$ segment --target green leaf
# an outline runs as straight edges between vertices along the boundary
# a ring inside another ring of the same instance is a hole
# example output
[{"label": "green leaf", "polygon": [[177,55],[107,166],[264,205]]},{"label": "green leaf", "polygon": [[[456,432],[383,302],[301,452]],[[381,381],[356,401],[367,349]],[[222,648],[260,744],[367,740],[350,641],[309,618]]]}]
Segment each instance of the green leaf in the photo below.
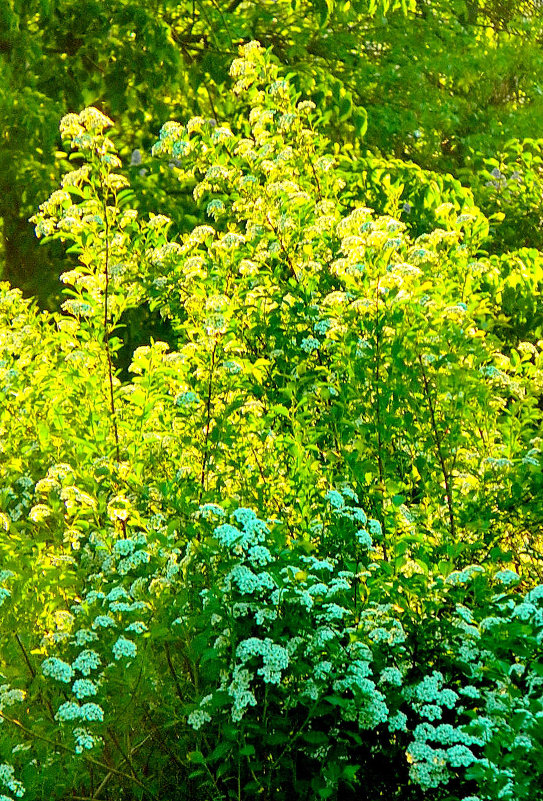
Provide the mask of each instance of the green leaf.
[{"label": "green leaf", "polygon": [[200,750],[196,750],[188,752],[187,757],[188,761],[194,764],[205,764],[206,759]]}]

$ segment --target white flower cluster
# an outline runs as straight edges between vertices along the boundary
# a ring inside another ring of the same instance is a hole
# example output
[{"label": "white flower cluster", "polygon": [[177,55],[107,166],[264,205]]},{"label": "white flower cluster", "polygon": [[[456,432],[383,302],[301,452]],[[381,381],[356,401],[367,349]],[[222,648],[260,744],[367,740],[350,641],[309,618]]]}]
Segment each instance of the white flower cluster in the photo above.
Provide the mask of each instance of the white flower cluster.
[{"label": "white flower cluster", "polygon": [[[371,549],[373,546],[373,542],[371,537],[369,533],[366,529],[360,529],[355,533],[356,538],[361,546],[365,549]],[[377,521],[369,521],[373,523]]]},{"label": "white flower cluster", "polygon": [[217,222],[217,220],[225,210],[225,206],[223,201],[219,198],[215,198],[208,203],[206,208],[206,212],[208,216],[213,217]]},{"label": "white flower cluster", "polygon": [[87,703],[80,705],[72,701],[67,701],[60,706],[55,716],[56,719],[61,722],[69,722],[78,720],[90,722],[102,722],[104,718],[104,713],[102,708],[98,705],[94,703]]},{"label": "white flower cluster", "polygon": [[228,591],[235,583],[241,593],[253,595],[262,593],[266,591],[275,589],[277,585],[270,573],[265,571],[256,573],[246,565],[240,564],[236,564],[225,578],[225,587]]},{"label": "white flower cluster", "polygon": [[233,700],[231,714],[233,722],[239,722],[242,718],[249,706],[256,706],[257,702],[256,698],[251,688],[252,675],[250,671],[237,665],[234,669],[231,675],[231,680],[227,685],[224,681],[220,689],[226,689]]},{"label": "white flower cluster", "polygon": [[[0,785],[4,786],[18,798],[22,797],[25,793],[25,789],[22,783],[14,778],[15,772],[13,767],[5,762],[0,765]],[[11,801],[11,799],[7,800]]]},{"label": "white flower cluster", "polygon": [[462,585],[470,581],[476,574],[484,572],[484,568],[478,565],[470,565],[463,569],[463,570],[451,572],[446,579],[446,583],[453,586]]},{"label": "white flower cluster", "polygon": [[73,643],[78,646],[81,647],[85,645],[98,639],[98,635],[93,631],[86,629],[80,629],[74,633]]},{"label": "white flower cluster", "polygon": [[[59,126],[61,134],[64,139],[69,139],[76,140],[86,135],[87,132],[96,135],[100,134],[107,128],[113,126],[112,120],[97,109],[93,107],[84,108],[79,114],[69,113],[62,118]],[[92,143],[92,137],[89,138]]]},{"label": "white flower cluster", "polygon": [[403,682],[403,677],[401,672],[398,668],[394,667],[387,667],[381,672],[380,677],[380,682],[382,683],[389,684],[395,686],[401,686]]},{"label": "white flower cluster", "polygon": [[319,349],[321,344],[319,340],[314,337],[310,336],[303,339],[300,344],[300,349],[309,354]]},{"label": "white flower cluster", "polygon": [[196,709],[188,715],[187,722],[193,729],[198,730],[207,723],[211,721],[211,716],[205,711],[201,709]]},{"label": "white flower cluster", "polygon": [[468,733],[461,728],[454,727],[450,724],[440,724],[436,727],[428,723],[418,724],[413,733],[414,740],[406,750],[411,761],[410,772],[411,777],[424,788],[436,787],[442,783],[447,783],[450,777],[449,766],[454,769],[469,767],[473,764],[480,761],[470,748],[475,745],[479,746],[483,744],[481,739]]},{"label": "white flower cluster", "polygon": [[328,318],[323,318],[319,320],[314,324],[314,332],[321,335],[325,335],[327,331],[331,328],[332,324],[332,320]]},{"label": "white flower cluster", "polygon": [[213,517],[222,518],[226,517],[226,512],[222,508],[216,504],[212,503],[206,503],[199,507],[198,513],[202,518],[207,519],[212,519]]},{"label": "white flower cluster", "polygon": [[126,632],[134,633],[138,635],[142,634],[148,630],[148,626],[142,621],[134,621],[125,628]]},{"label": "white flower cluster", "polygon": [[69,683],[73,677],[73,670],[71,666],[62,660],[55,657],[51,657],[43,661],[41,666],[44,676],[52,678],[65,683]]},{"label": "white flower cluster", "polygon": [[228,232],[222,236],[221,239],[216,242],[216,248],[228,251],[238,248],[245,243],[245,237],[238,233],[232,232]]},{"label": "white flower cluster", "polygon": [[72,669],[77,670],[85,676],[89,676],[92,670],[96,669],[101,665],[101,660],[98,654],[93,650],[83,650],[72,663]]},{"label": "white flower cluster", "polygon": [[520,580],[520,576],[515,572],[511,570],[501,570],[494,575],[494,579],[499,582],[506,586],[510,586],[513,584],[517,584]]},{"label": "white flower cluster", "polygon": [[94,746],[96,742],[96,738],[87,731],[87,730],[77,726],[73,731],[73,734],[76,742],[75,749],[76,753],[82,753],[86,750],[91,750]]},{"label": "white flower cluster", "polygon": [[93,629],[114,627],[116,624],[112,617],[109,615],[98,615],[94,620],[92,624]]},{"label": "white flower cluster", "polygon": [[[225,613],[211,612],[212,622],[222,630],[214,645],[221,658],[228,659],[234,644],[234,654],[223,671],[219,690],[232,698],[230,713],[233,721],[240,721],[258,701],[261,685],[287,687],[290,706],[311,703],[328,694],[344,695],[341,715],[364,729],[375,728],[390,720],[390,731],[406,731],[407,715],[396,708],[388,705],[387,694],[403,686],[404,676],[397,667],[384,665],[379,674],[380,689],[372,676],[373,650],[371,632],[377,630],[378,647],[387,652],[402,649],[406,636],[400,622],[394,619],[391,606],[374,606],[362,626],[349,627],[351,613],[344,601],[351,596],[354,573],[338,569],[334,561],[298,553],[287,565],[283,557],[278,559],[267,544],[268,526],[257,519],[252,510],[238,509],[231,516],[236,525],[222,523],[214,529],[215,538],[238,559],[225,575],[213,605],[207,592],[205,602],[212,609],[231,610],[232,620],[225,625]],[[364,511],[346,502],[358,503],[357,495],[347,486],[342,494],[332,489],[326,497],[339,516],[367,523]],[[238,625],[244,626],[251,617],[261,630],[260,634],[233,639]],[[207,721],[208,709],[204,703],[190,716],[189,724],[197,729]],[[351,642],[346,649],[342,642],[346,631],[350,631]],[[298,620],[296,633],[286,633],[294,624]],[[299,673],[300,660],[308,666]]]},{"label": "white flower cluster", "polygon": [[124,657],[131,659],[135,657],[137,652],[137,648],[135,643],[121,635],[113,645],[112,649],[115,659],[118,660]]},{"label": "white flower cluster", "polygon": [[234,360],[228,360],[223,363],[223,368],[229,373],[234,375],[239,373],[242,371],[242,367]]},{"label": "white flower cluster", "polygon": [[289,664],[289,658],[288,651],[283,647],[273,642],[270,638],[260,639],[254,637],[241,641],[236,650],[236,655],[239,661],[242,666],[253,657],[258,656],[262,658],[263,666],[257,669],[257,674],[262,676],[264,682],[268,684],[279,684],[283,670],[287,668]]},{"label": "white flower cluster", "polygon": [[5,684],[0,686],[0,712],[5,708],[21,702],[25,699],[25,694],[21,689],[11,688],[9,685]]},{"label": "white flower cluster", "polygon": [[92,681],[88,679],[77,679],[72,686],[72,691],[76,697],[76,698],[81,699],[87,697],[96,695],[98,691],[96,684]]},{"label": "white flower cluster", "polygon": [[140,549],[131,554],[117,563],[117,573],[121,576],[123,576],[134,570],[138,569],[141,565],[149,563],[151,558],[149,553],[145,550]]}]

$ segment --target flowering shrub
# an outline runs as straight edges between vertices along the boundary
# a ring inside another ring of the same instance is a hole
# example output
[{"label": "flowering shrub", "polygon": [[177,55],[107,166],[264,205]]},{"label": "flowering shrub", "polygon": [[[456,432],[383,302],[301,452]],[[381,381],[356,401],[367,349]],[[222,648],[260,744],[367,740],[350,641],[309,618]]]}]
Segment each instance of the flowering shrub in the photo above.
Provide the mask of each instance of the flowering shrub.
[{"label": "flowering shrub", "polygon": [[[518,486],[528,507],[540,482],[540,343],[501,354],[486,313],[498,292],[475,257],[488,225],[476,208],[458,215],[450,203],[438,209],[443,226],[413,241],[399,221],[342,198],[344,183],[312,118],[312,103],[299,99],[260,45],[252,41],[233,63],[234,92],[246,98],[251,110],[238,131],[197,118],[164,125],[153,153],[174,160],[179,179],[214,222],[175,240],[164,214],[143,221],[134,208],[106,116],[93,108],[63,118],[60,132],[81,163],[33,217],[38,235],[66,240],[80,262],[62,275],[66,296],[63,315],[44,315],[5,283],[0,289],[1,476],[0,535],[0,699],[1,787],[6,798],[76,797],[163,798],[277,798],[538,799],[543,710],[540,697],[542,607],[538,540],[511,511]],[[134,351],[128,381],[116,370],[122,314],[146,300],[170,320],[178,340],[175,348],[154,340]]]}]

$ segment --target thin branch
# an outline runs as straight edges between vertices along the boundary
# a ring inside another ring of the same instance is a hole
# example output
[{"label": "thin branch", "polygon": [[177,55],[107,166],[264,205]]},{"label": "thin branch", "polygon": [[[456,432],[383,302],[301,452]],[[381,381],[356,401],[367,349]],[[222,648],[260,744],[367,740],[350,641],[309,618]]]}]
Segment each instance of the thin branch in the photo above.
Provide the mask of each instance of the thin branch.
[{"label": "thin branch", "polygon": [[[14,636],[21,651],[33,680],[36,676],[36,672],[33,666],[30,661],[29,657],[25,648],[18,634],[15,632]],[[46,697],[44,700],[52,720],[54,720],[54,712],[50,703]]]},{"label": "thin branch", "polygon": [[[320,183],[314,164],[311,153],[307,152],[307,155],[317,189],[317,193],[319,201],[323,201],[323,196],[321,187]],[[297,133],[300,134],[299,125],[298,127]],[[299,142],[299,135],[297,138]]]},{"label": "thin branch", "polygon": [[278,229],[273,222],[269,213],[266,214],[266,219],[268,223],[272,229],[278,240],[282,250],[284,254],[288,264],[291,272],[296,281],[299,282],[299,278],[295,268],[292,262],[289,254],[285,247],[280,235]]},{"label": "thin branch", "polygon": [[211,420],[211,404],[214,368],[215,364],[215,357],[218,344],[216,340],[212,351],[212,355],[208,386],[208,392],[206,402],[206,419],[205,436],[203,452],[203,456],[200,481],[201,485],[199,500],[201,501],[203,493],[205,489],[206,469],[209,455],[208,448],[208,444]]},{"label": "thin branch", "polygon": [[108,368],[108,372],[110,399],[110,405],[115,443],[117,462],[120,462],[120,451],[116,412],[114,395],[113,372],[110,344],[108,313],[109,268],[109,223],[107,203],[107,192],[102,181],[101,187],[102,191],[102,201],[104,217],[105,239],[105,248],[104,271],[105,280],[104,299],[104,339]]},{"label": "thin branch", "polygon": [[387,536],[384,509],[385,473],[382,455],[383,449],[381,407],[380,380],[381,336],[381,331],[379,315],[379,294],[380,288],[378,280],[376,288],[376,294],[375,343],[374,382],[376,397],[376,402],[375,406],[377,422],[378,467],[379,475],[379,481],[382,498],[383,524],[382,522],[383,540],[383,556],[385,561],[388,561],[387,547],[386,540]]},{"label": "thin branch", "polygon": [[434,402],[433,402],[428,378],[424,366],[422,357],[419,353],[418,359],[423,380],[424,392],[428,405],[430,414],[432,431],[435,440],[438,457],[445,485],[446,496],[451,536],[456,541],[456,524],[453,505],[453,496],[452,477],[446,465],[442,447],[442,442],[437,425]]},{"label": "thin branch", "polygon": [[36,672],[30,661],[23,644],[18,634],[15,632],[14,636],[23,654],[24,659],[31,674],[32,678],[35,678]]},{"label": "thin branch", "polygon": [[168,745],[157,726],[149,715],[148,711],[144,710],[144,714],[150,725],[153,730],[154,736],[158,740],[160,744],[168,753],[171,757],[173,761],[177,763],[180,767],[185,768],[185,764],[179,759],[179,757]]},{"label": "thin branch", "polygon": [[184,704],[186,700],[183,695],[177,674],[173,665],[170,652],[169,647],[167,642],[165,642],[164,647],[169,670],[172,677],[174,681],[176,692],[182,704]]},{"label": "thin branch", "polygon": [[[233,47],[233,40],[229,25],[222,11],[220,6],[216,0],[210,0],[217,10],[221,18],[222,23],[230,41],[230,46]],[[211,24],[209,19],[206,15],[202,5],[202,16],[205,16],[208,24]]]},{"label": "thin branch", "polygon": [[[104,778],[95,791],[91,790],[92,794],[92,800],[97,799],[99,795],[102,791],[107,785],[111,779],[113,774],[110,771]],[[91,770],[92,772],[92,765]]]},{"label": "thin branch", "polygon": [[[258,456],[253,446],[249,445],[254,458],[264,485],[266,485],[267,481],[261,464],[258,458]],[[273,501],[279,513],[282,514],[286,511],[274,494]],[[294,539],[295,533],[292,527],[288,521],[288,514],[287,512],[285,521],[288,532]]]},{"label": "thin branch", "polygon": [[115,734],[108,727],[107,733],[115,746],[132,772],[133,776],[135,777],[137,776],[136,771],[130,758],[124,751],[117,738]]},{"label": "thin branch", "polygon": [[79,755],[72,749],[43,735],[38,734],[29,729],[18,721],[9,717],[0,710],[0,718],[5,721],[12,724],[31,737],[46,743],[52,746],[54,750],[60,750],[75,756],[81,756],[82,759],[89,764],[99,767],[109,773],[117,775],[129,781],[133,782],[145,790],[150,796],[158,801],[158,797],[138,779],[106,764],[85,754]]},{"label": "thin branch", "polygon": [[226,12],[229,14],[233,13],[244,0],[232,0],[228,7],[227,6]]}]

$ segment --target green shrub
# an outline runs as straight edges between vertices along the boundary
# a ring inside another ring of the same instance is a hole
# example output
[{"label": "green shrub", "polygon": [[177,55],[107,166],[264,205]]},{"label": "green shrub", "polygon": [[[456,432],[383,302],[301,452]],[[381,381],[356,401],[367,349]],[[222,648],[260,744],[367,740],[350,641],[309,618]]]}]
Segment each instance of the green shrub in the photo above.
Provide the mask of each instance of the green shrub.
[{"label": "green shrub", "polygon": [[478,203],[487,215],[492,215],[495,221],[492,239],[489,244],[493,252],[499,253],[520,248],[540,248],[543,243],[541,236],[541,201],[543,168],[542,149],[543,140],[525,139],[512,139],[504,145],[503,151],[497,153],[494,158],[478,159],[473,157],[468,167],[463,170],[473,190]]},{"label": "green shrub", "polygon": [[[130,206],[130,194],[105,116],[93,108],[63,118],[60,130],[80,164],[33,217],[38,235],[67,241],[80,264],[62,276],[66,297],[61,316],[41,313],[6,284],[0,286],[1,565],[0,706],[4,797],[52,798],[272,798],[537,799],[542,738],[540,538],[512,513],[517,492],[532,511],[540,480],[539,344],[502,353],[491,315],[500,286],[475,257],[489,224],[476,208],[458,216],[452,203],[437,208],[443,226],[412,240],[402,223],[344,198],[345,184],[311,118],[312,104],[298,98],[266,52],[254,41],[243,47],[230,72],[252,109],[241,133],[199,119],[164,125],[154,155],[177,159],[177,175],[214,222],[170,241],[168,218],[156,214],[143,221]],[[154,340],[133,352],[128,381],[117,370],[121,315],[148,303],[171,322],[176,348]]]}]

